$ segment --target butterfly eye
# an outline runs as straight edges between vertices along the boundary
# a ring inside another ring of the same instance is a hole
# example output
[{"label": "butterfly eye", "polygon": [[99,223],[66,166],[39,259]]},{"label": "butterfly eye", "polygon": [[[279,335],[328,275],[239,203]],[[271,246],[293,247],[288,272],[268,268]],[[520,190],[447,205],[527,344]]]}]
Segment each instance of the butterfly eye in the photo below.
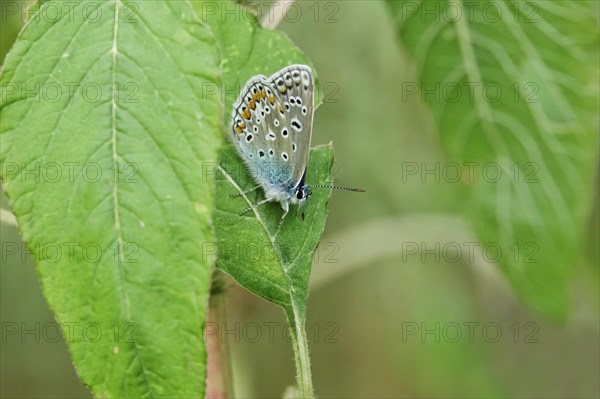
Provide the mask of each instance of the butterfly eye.
[{"label": "butterfly eye", "polygon": [[304,198],[304,195],[303,190],[298,190],[296,194],[296,198],[300,200]]}]

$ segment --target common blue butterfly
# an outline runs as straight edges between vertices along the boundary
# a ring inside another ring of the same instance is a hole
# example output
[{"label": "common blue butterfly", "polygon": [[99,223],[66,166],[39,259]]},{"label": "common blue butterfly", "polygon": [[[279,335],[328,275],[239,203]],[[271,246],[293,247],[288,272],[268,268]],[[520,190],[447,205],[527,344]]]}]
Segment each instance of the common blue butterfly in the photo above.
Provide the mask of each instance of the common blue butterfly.
[{"label": "common blue butterfly", "polygon": [[[234,145],[258,185],[247,192],[262,188],[266,198],[255,205],[259,205],[271,201],[279,201],[284,211],[282,222],[289,211],[290,204],[302,205],[310,195],[309,187],[321,187],[342,189],[358,192],[365,191],[361,189],[321,185],[309,185],[305,183],[310,147],[314,109],[314,81],[312,71],[307,65],[294,64],[285,67],[271,76],[257,75],[253,77],[245,84],[233,106],[231,127]],[[240,214],[249,211],[253,207],[249,207]]]}]

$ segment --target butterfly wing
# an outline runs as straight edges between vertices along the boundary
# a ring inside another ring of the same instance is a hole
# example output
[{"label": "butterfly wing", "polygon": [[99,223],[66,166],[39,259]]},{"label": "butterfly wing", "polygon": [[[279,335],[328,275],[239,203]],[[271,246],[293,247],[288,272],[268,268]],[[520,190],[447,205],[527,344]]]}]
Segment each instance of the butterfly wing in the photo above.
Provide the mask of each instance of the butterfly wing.
[{"label": "butterfly wing", "polygon": [[244,87],[234,105],[232,127],[233,141],[238,151],[254,178],[263,188],[267,196],[276,196],[278,191],[285,192],[285,188],[293,173],[288,154],[275,149],[279,128],[282,124],[281,115],[275,111],[280,103],[276,98],[274,90],[265,76],[259,75],[249,80]]},{"label": "butterfly wing", "polygon": [[303,65],[290,65],[268,78],[262,75],[255,76],[246,83],[233,107],[232,122],[233,141],[239,153],[257,182],[262,186],[268,197],[292,194],[293,188],[297,186],[303,175],[308,161],[314,104],[314,85],[311,69]]},{"label": "butterfly wing", "polygon": [[298,186],[305,172],[308,162],[312,132],[312,127],[314,111],[314,81],[312,71],[308,66],[296,64],[284,68],[270,77],[269,81],[276,90],[278,99],[282,106],[277,112],[282,119],[282,135],[286,128],[290,133],[289,139],[278,142],[282,151],[289,153],[294,166],[292,175],[293,187]]}]

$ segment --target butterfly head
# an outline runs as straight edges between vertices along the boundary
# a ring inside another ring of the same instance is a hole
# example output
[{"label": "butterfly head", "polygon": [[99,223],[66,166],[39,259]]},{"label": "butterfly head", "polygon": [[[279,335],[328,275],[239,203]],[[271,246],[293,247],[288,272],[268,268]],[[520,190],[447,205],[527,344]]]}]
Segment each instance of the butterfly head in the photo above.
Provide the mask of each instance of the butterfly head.
[{"label": "butterfly head", "polygon": [[295,192],[293,197],[291,198],[291,202],[294,204],[298,204],[301,206],[304,204],[307,199],[311,194],[311,193],[306,185],[300,185],[302,186],[298,186]]}]

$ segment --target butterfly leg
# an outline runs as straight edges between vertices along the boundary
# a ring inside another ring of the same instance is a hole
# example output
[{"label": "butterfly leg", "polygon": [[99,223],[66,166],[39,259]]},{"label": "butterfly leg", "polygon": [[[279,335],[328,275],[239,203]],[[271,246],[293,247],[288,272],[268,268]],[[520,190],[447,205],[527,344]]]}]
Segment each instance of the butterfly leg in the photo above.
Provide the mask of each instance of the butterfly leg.
[{"label": "butterfly leg", "polygon": [[280,220],[276,230],[276,234],[280,229],[282,225],[285,218],[289,211],[289,204],[286,202],[284,202],[281,204],[284,211],[284,212]]},{"label": "butterfly leg", "polygon": [[267,198],[259,202],[253,206],[251,206],[247,208],[238,215],[242,216],[243,215],[249,211],[253,209],[253,207],[256,207],[265,203],[271,200],[271,198]]},{"label": "butterfly leg", "polygon": [[242,196],[256,190],[262,186],[258,185],[248,190],[241,193],[231,194],[228,196],[231,198]]}]

